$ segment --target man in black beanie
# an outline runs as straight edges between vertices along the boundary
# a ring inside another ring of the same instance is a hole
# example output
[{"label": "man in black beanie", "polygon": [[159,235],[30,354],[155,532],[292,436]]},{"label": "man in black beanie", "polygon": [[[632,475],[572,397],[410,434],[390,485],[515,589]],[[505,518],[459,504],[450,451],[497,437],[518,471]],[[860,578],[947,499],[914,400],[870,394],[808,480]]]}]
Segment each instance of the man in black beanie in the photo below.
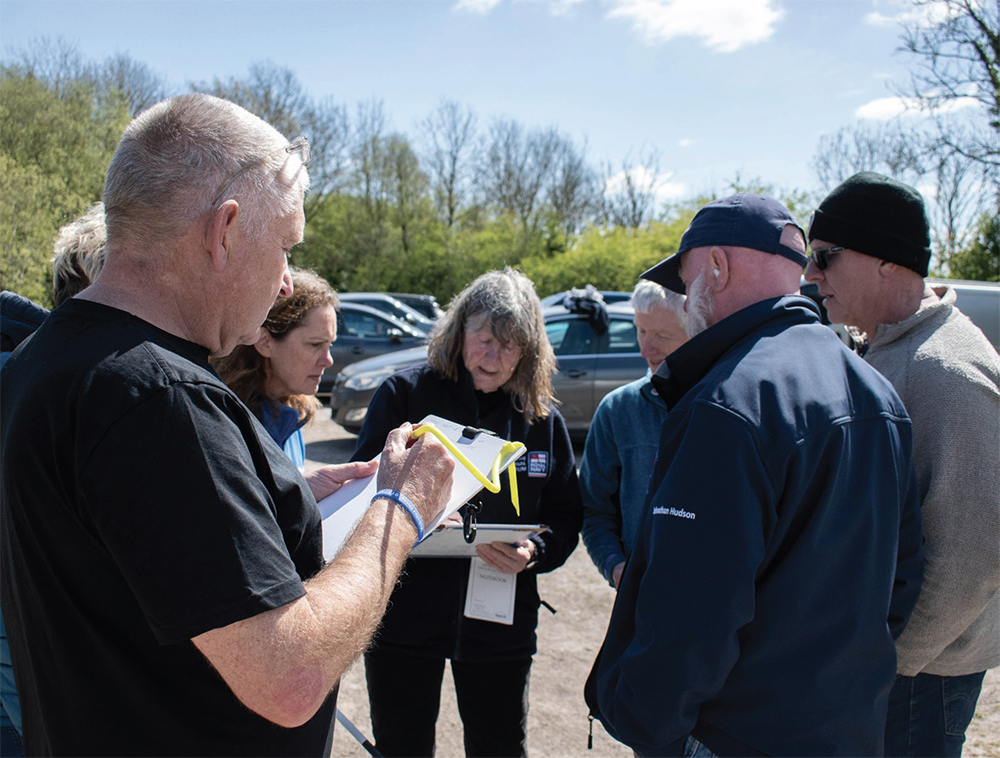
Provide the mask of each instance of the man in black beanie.
[{"label": "man in black beanie", "polygon": [[812,255],[804,277],[817,284],[831,320],[858,328],[863,334],[863,358],[892,382],[912,419],[914,459],[921,502],[927,560],[920,596],[909,622],[896,641],[898,674],[890,697],[885,747],[886,756],[960,756],[967,726],[973,716],[986,669],[1000,665],[1000,473],[996,458],[1000,445],[1000,358],[980,330],[955,307],[956,293],[951,287],[931,288],[924,283],[930,257],[929,228],[922,198],[916,189],[877,173],[857,173],[833,190],[816,211],[808,234]]}]

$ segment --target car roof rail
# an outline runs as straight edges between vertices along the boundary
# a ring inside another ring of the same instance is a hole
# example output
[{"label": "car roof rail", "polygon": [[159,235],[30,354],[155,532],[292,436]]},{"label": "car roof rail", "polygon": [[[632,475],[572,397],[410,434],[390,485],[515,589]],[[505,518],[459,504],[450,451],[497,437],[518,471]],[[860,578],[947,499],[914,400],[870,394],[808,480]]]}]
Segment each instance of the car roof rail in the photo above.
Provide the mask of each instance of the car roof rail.
[{"label": "car roof rail", "polygon": [[563,300],[563,306],[572,313],[576,314],[587,315],[596,332],[600,335],[607,331],[610,320],[603,296],[593,285],[587,284],[584,289],[574,288],[568,291]]}]

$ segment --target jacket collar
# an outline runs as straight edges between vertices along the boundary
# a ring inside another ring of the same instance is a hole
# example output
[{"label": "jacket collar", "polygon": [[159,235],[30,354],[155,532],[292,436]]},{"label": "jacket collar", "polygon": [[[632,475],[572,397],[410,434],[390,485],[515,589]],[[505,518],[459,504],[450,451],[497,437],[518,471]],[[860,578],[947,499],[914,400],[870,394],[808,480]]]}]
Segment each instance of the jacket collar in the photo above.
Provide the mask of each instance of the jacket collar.
[{"label": "jacket collar", "polygon": [[870,340],[869,347],[883,347],[902,337],[923,321],[937,317],[943,321],[951,312],[955,305],[957,298],[957,294],[953,287],[946,287],[943,293],[934,292],[935,297],[927,297],[923,298],[916,312],[905,320],[894,324],[881,324],[877,326],[874,339]]},{"label": "jacket collar", "polygon": [[689,340],[666,358],[651,378],[652,384],[671,410],[688,390],[695,386],[728,351],[748,337],[764,327],[785,328],[797,324],[820,323],[819,310],[811,299],[799,295],[790,295],[758,302],[730,315]]}]

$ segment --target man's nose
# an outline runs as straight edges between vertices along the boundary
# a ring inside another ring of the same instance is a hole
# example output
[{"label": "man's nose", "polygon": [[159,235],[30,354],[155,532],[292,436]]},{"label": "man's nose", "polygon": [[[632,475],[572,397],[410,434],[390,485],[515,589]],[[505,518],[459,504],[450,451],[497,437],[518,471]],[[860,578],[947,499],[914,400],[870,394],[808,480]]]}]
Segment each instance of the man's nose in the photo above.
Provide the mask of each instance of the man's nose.
[{"label": "man's nose", "polygon": [[807,281],[815,283],[821,281],[824,277],[823,273],[816,264],[814,260],[810,258],[804,273],[804,277]]}]

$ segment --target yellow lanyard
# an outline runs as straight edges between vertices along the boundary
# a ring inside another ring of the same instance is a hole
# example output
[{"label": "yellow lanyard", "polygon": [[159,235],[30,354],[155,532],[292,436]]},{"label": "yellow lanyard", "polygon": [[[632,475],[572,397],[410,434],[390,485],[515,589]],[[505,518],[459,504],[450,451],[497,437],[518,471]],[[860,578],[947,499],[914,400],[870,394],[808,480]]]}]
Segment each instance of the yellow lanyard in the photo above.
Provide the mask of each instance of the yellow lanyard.
[{"label": "yellow lanyard", "polygon": [[[412,438],[417,438],[425,433],[429,432],[439,439],[458,461],[463,464],[484,487],[493,493],[498,493],[500,489],[500,463],[504,458],[517,450],[526,447],[523,443],[515,441],[506,441],[494,460],[490,476],[488,480],[469,459],[433,424],[424,424],[412,432]],[[517,483],[515,469],[512,464],[508,469],[512,504],[517,515],[520,516]]]}]

